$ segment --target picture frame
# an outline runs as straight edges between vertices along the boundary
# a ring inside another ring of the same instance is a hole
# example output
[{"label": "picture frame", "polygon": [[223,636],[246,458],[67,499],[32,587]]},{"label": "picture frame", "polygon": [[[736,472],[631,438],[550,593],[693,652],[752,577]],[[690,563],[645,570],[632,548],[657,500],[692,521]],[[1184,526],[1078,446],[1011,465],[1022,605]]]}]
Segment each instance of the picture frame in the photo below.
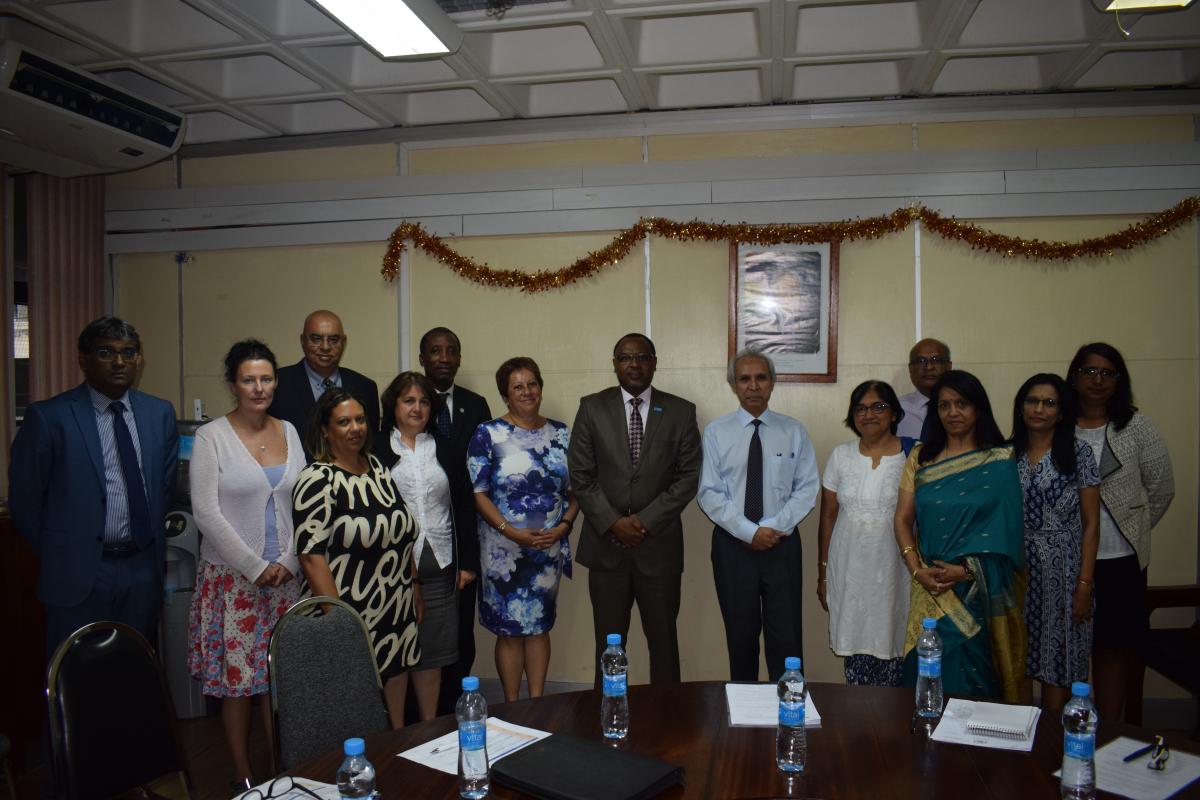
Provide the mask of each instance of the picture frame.
[{"label": "picture frame", "polygon": [[735,241],[730,245],[729,316],[728,352],[730,358],[743,349],[756,348],[771,356],[776,366],[778,382],[833,383],[837,381],[839,243],[761,245]]}]

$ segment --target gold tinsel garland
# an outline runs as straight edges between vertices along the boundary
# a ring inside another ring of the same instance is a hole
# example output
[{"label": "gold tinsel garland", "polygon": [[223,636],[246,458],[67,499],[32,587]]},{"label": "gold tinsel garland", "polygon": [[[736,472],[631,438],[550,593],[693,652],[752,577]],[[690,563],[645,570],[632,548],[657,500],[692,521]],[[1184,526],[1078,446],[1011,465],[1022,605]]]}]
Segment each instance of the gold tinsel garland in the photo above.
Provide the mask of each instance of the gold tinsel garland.
[{"label": "gold tinsel garland", "polygon": [[967,242],[973,249],[1034,260],[1068,260],[1111,255],[1114,251],[1133,249],[1165,235],[1200,213],[1200,197],[1193,196],[1162,212],[1113,234],[1072,242],[1025,239],[992,232],[919,205],[898,209],[887,215],[814,225],[782,224],[759,225],[712,223],[696,220],[678,222],[659,217],[644,218],[615,237],[608,245],[558,269],[533,272],[497,269],[457,252],[440,237],[427,232],[419,223],[404,222],[391,234],[381,273],[389,280],[395,279],[406,240],[464,278],[486,286],[513,288],[532,293],[564,287],[620,263],[642,240],[651,235],[683,241],[722,241],[761,244],[841,242],[877,238],[902,231],[918,219],[927,230],[947,239]]}]

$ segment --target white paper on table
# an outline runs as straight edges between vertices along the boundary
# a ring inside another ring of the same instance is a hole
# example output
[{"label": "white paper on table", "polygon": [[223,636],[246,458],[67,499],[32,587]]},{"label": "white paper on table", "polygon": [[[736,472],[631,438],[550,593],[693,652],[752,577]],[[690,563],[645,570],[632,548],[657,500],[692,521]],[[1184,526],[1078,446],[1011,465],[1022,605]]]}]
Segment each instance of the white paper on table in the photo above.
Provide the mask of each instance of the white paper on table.
[{"label": "white paper on table", "polygon": [[[336,784],[328,784],[305,778],[292,778],[293,782],[312,791],[324,800],[340,800],[340,794]],[[297,789],[293,789],[272,799],[273,800],[311,800],[310,796]],[[267,780],[255,787],[264,798],[268,796],[271,784],[276,780],[282,780],[282,778]],[[235,795],[234,800],[243,797],[252,789]],[[259,800],[256,795],[254,800]]]},{"label": "white paper on table", "polygon": [[[730,727],[776,727],[778,723],[779,702],[776,684],[758,684],[726,683],[725,686]],[[821,727],[821,718],[810,693],[805,708],[805,728]]]},{"label": "white paper on table", "polygon": [[[550,736],[549,732],[521,726],[489,716],[486,721],[487,729],[486,747],[490,764],[535,742]],[[399,756],[452,775],[457,775],[459,754],[458,733],[457,729],[438,738],[398,754]]]},{"label": "white paper on table", "polygon": [[[1125,737],[1119,737],[1095,751],[1096,787],[1101,790],[1136,800],[1164,800],[1200,778],[1200,757],[1172,750],[1163,771],[1147,769],[1149,754],[1131,762],[1123,762],[1123,758],[1148,744]],[[1061,769],[1053,774],[1061,779]]]},{"label": "white paper on table", "polygon": [[1029,738],[1019,738],[971,732],[967,727],[977,709],[977,704],[971,701],[953,698],[947,702],[940,721],[930,737],[934,741],[992,748],[997,749],[1029,752],[1033,747],[1037,724],[1042,709],[1036,709]]}]

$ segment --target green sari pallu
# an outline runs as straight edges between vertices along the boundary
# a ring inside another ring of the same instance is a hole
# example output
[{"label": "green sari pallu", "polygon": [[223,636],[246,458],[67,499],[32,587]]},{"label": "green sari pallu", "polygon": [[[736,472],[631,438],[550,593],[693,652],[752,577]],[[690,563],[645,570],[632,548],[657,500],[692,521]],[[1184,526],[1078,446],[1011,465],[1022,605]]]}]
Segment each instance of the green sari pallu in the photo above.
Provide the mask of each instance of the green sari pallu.
[{"label": "green sari pallu", "polygon": [[913,579],[905,648],[904,685],[915,686],[917,661],[916,644],[924,617],[934,618],[943,644],[942,672],[944,693],[950,695],[999,698],[1011,702],[1019,701],[1024,684],[1027,641],[1021,606],[1024,594],[1022,490],[1010,447],[998,447],[964,454],[918,468],[914,481],[919,553],[923,567],[938,561],[968,564],[977,580],[960,582],[940,595],[934,595]]}]

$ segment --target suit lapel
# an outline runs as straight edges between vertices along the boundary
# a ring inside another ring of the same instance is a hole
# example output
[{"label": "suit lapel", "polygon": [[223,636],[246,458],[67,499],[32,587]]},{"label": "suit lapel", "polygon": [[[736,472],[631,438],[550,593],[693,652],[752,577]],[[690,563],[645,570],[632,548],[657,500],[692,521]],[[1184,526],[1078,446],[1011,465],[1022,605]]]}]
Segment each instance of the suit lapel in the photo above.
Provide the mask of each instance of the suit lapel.
[{"label": "suit lapel", "polygon": [[138,391],[130,390],[129,395],[130,405],[134,415],[141,453],[141,469],[148,496],[152,498],[157,496],[157,488],[154,484],[157,471],[149,467],[152,462],[152,454],[158,450],[159,443],[155,431],[150,427],[144,399]]},{"label": "suit lapel", "polygon": [[105,476],[101,446],[95,416],[88,387],[84,384],[79,387],[71,404],[71,408],[87,451],[101,486],[105,485]]}]

